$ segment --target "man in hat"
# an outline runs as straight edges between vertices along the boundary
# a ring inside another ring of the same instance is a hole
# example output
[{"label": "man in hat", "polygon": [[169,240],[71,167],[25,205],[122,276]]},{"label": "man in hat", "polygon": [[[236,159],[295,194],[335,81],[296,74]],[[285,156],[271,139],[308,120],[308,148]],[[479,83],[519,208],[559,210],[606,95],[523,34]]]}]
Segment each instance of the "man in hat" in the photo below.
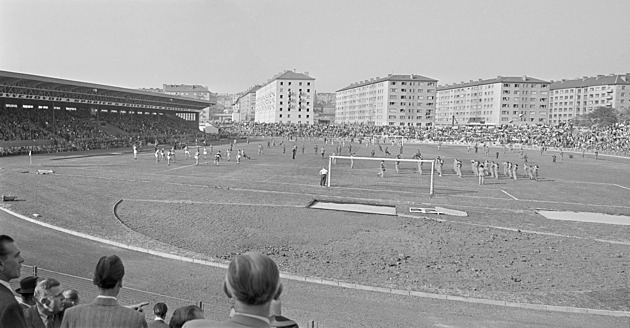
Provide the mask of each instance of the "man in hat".
[{"label": "man in hat", "polygon": [[[143,314],[130,308],[119,305],[117,297],[122,287],[123,277],[125,273],[124,267],[121,259],[115,255],[101,257],[95,268],[93,282],[99,288],[99,294],[92,303],[75,306],[66,310],[61,327],[68,328],[79,328],[83,327],[102,328],[110,327],[129,328],[147,328],[147,323]],[[147,304],[142,302],[140,305]]]},{"label": "man in hat", "polygon": [[6,328],[21,327],[25,327],[26,325],[22,308],[14,296],[9,283],[10,280],[20,277],[20,273],[21,265],[24,261],[20,250],[13,239],[9,236],[5,235],[0,235],[0,327]]},{"label": "man in hat", "polygon": [[63,289],[58,281],[51,278],[42,280],[38,283],[33,294],[36,300],[36,305],[24,311],[27,327],[28,328],[60,328],[63,316],[64,302]]},{"label": "man in hat", "polygon": [[16,293],[21,296],[15,297],[25,311],[26,310],[36,304],[34,296],[34,292],[38,281],[38,277],[30,276],[25,278],[20,281],[20,287],[15,290]]}]

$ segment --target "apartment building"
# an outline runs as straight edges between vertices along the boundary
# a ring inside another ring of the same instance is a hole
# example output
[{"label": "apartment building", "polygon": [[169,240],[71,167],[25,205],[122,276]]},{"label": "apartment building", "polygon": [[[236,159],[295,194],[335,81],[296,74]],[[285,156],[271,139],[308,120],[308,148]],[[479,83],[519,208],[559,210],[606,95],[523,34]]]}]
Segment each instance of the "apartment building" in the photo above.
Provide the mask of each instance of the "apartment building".
[{"label": "apartment building", "polygon": [[256,91],[262,86],[256,85],[241,94],[235,101],[233,105],[233,113],[232,117],[233,121],[238,122],[245,122],[254,121],[255,117],[256,103]]},{"label": "apartment building", "polygon": [[595,77],[584,77],[580,79],[552,81],[550,88],[552,93],[550,103],[549,123],[554,124],[569,123],[578,116],[587,114],[599,107],[611,107],[620,110],[629,108],[630,104],[630,73],[623,75],[599,75]]},{"label": "apartment building", "polygon": [[433,126],[436,101],[437,80],[416,74],[404,75],[395,75],[391,74],[383,78],[378,77],[353,83],[346,87],[336,91],[335,124],[354,123],[362,123],[380,126],[388,125],[393,126]]},{"label": "apartment building", "polygon": [[486,124],[490,125],[509,124],[525,125],[532,124],[545,124],[548,120],[549,108],[550,86],[549,82],[527,76],[517,77],[508,77],[498,76],[497,78],[449,84],[438,87],[437,96],[437,106],[435,122],[436,126],[457,125]]},{"label": "apartment building", "polygon": [[308,72],[303,73],[299,73],[292,71],[286,71],[273,78],[256,90],[255,121],[265,123],[282,123],[313,124],[314,120],[314,115],[313,110],[314,106],[315,84],[315,79],[309,76]]}]

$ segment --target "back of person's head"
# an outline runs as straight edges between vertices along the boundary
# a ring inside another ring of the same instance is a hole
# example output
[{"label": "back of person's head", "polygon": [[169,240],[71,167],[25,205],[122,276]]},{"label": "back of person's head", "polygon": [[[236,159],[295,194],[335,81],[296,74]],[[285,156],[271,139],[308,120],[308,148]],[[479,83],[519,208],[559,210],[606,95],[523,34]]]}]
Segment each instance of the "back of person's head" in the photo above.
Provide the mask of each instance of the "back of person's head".
[{"label": "back of person's head", "polygon": [[204,315],[202,309],[195,305],[190,305],[178,308],[173,312],[173,313],[169,323],[169,328],[180,328],[188,321],[198,319],[204,319]]},{"label": "back of person's head", "polygon": [[94,273],[93,283],[97,286],[102,289],[112,289],[116,287],[122,280],[124,275],[124,267],[121,259],[115,255],[110,256],[104,256],[100,258],[96,266]]},{"label": "back of person's head", "polygon": [[65,307],[68,308],[79,304],[79,296],[78,291],[77,291],[73,289],[68,289],[63,291],[63,295],[65,299]]},{"label": "back of person's head", "polygon": [[14,241],[14,239],[9,236],[5,235],[0,235],[0,259],[5,259],[8,254],[9,254],[9,250],[7,249],[6,244],[15,242]]},{"label": "back of person's head", "polygon": [[263,305],[279,297],[282,289],[279,279],[279,270],[275,262],[267,256],[259,253],[247,253],[242,255],[237,255],[231,262],[229,266],[224,285],[224,290],[227,296],[248,305],[258,306]]},{"label": "back of person's head", "polygon": [[165,317],[168,310],[167,304],[159,302],[161,303],[156,303],[153,309],[154,315],[161,318],[165,318]]}]

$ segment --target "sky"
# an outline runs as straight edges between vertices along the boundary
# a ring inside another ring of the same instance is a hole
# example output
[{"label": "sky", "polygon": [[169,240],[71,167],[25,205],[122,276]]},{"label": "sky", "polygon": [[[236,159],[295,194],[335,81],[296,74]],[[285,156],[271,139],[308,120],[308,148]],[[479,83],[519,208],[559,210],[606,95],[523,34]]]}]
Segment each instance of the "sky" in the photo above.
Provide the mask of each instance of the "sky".
[{"label": "sky", "polygon": [[333,92],[357,81],[394,74],[418,74],[438,80],[442,84],[504,76],[528,76],[545,80],[571,79],[584,76],[630,73],[630,0],[479,0],[475,1],[419,0],[134,0],[0,0],[0,70],[130,88],[161,88],[163,84],[200,84],[217,93],[237,93],[267,81],[285,70],[307,72],[314,78],[316,92]]}]

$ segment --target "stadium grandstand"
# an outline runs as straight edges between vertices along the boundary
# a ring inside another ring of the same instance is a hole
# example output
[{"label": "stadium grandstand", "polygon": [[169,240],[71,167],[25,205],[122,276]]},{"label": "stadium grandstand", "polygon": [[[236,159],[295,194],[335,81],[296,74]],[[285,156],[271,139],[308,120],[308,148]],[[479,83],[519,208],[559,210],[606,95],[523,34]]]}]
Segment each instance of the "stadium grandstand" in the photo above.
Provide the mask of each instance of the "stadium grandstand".
[{"label": "stadium grandstand", "polygon": [[0,154],[5,155],[28,151],[43,152],[125,147],[138,141],[168,143],[174,139],[205,138],[198,129],[200,112],[213,104],[211,100],[192,99],[179,96],[78,81],[4,71],[0,71]]}]

